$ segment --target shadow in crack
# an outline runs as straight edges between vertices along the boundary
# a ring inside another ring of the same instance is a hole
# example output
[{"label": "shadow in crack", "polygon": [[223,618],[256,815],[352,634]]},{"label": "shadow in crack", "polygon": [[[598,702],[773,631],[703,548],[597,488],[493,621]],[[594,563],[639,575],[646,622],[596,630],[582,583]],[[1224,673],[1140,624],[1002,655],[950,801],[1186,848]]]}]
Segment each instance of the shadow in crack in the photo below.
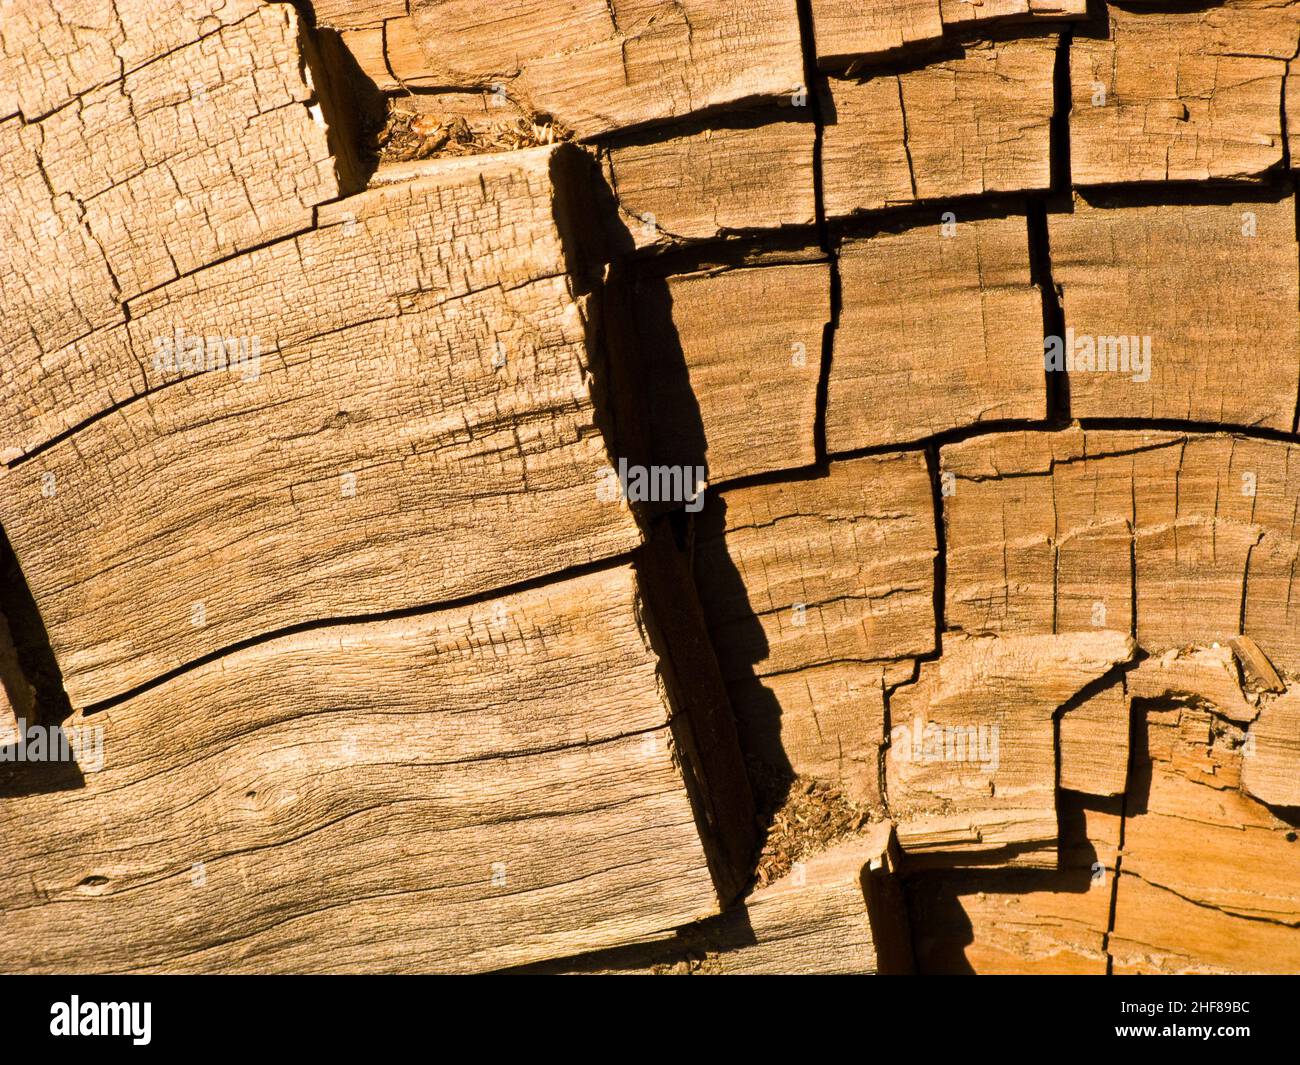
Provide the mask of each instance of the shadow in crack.
[{"label": "shadow in crack", "polygon": [[0,671],[9,705],[22,721],[22,730],[29,742],[12,743],[0,748],[0,798],[75,789],[84,786],[84,776],[70,752],[61,727],[73,712],[63,688],[62,678],[40,615],[5,532],[0,528],[0,624],[7,623],[16,662],[0,664]]},{"label": "shadow in crack", "polygon": [[295,4],[303,15],[301,39],[303,54],[326,127],[329,149],[334,159],[342,196],[348,196],[365,188],[379,164],[379,138],[387,116],[386,97],[371,78],[364,72],[338,32],[328,27],[317,27],[309,5]]},{"label": "shadow in crack", "polygon": [[1106,972],[1105,939],[1110,923],[1112,883],[1123,801],[1062,792],[1058,793],[1059,859],[1058,868],[967,868],[928,871],[905,876],[905,892],[918,972],[932,974],[1027,971],[1058,972]]}]

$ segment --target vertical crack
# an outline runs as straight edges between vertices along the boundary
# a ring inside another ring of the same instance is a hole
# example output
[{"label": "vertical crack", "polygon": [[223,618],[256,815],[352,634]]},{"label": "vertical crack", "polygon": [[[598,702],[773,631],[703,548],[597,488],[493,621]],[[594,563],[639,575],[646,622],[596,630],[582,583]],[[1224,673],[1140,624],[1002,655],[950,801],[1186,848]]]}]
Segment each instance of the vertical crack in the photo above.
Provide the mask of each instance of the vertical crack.
[{"label": "vertical crack", "polygon": [[[1137,771],[1138,749],[1138,710],[1130,698],[1128,779],[1120,803],[1120,820],[1114,869],[1112,877],[1106,930],[1103,936],[1102,947],[1106,960],[1106,976],[1113,976],[1114,960],[1111,950],[1111,941],[1115,928],[1129,805],[1129,797]],[[1121,679],[1121,683],[1127,695],[1127,679]],[[1142,719],[1145,725],[1145,711],[1141,711]],[[1145,744],[1145,729],[1142,737]]]},{"label": "vertical crack", "polygon": [[[1060,291],[1055,283],[1052,271],[1047,201],[1037,197],[1027,206],[1027,220],[1031,282],[1039,288],[1041,298],[1044,341],[1048,337],[1065,337],[1065,315]],[[1045,359],[1044,366],[1046,400],[1045,407],[1045,419],[1051,425],[1062,428],[1071,421],[1069,378],[1064,368],[1054,371],[1047,367]]]},{"label": "vertical crack", "polygon": [[1057,194],[1069,195],[1071,187],[1070,117],[1072,110],[1071,66],[1070,55],[1074,32],[1074,26],[1066,26],[1061,29],[1053,71],[1053,110],[1049,133],[1049,178],[1051,190]]},{"label": "vertical crack", "polygon": [[829,320],[824,327],[820,368],[815,403],[814,432],[814,453],[817,464],[827,463],[826,432],[825,427],[834,339],[838,328],[842,298],[838,248],[830,237],[824,202],[824,180],[822,163],[825,121],[821,84],[818,75],[814,28],[811,0],[796,0],[803,60],[805,88],[814,123],[813,168],[813,185],[816,229],[818,244],[827,257],[829,269],[830,294]]},{"label": "vertical crack", "polygon": [[913,201],[919,199],[912,156],[910,150],[910,138],[902,85],[901,76],[895,75],[902,126],[903,146],[907,163]]}]

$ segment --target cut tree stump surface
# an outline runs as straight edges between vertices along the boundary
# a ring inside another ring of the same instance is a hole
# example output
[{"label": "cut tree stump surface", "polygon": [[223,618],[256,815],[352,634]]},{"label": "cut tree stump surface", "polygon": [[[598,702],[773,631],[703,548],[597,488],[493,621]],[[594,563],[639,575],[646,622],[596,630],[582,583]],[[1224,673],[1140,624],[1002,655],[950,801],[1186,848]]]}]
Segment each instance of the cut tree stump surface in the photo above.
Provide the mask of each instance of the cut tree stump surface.
[{"label": "cut tree stump surface", "polygon": [[0,0],[0,966],[12,972],[1292,972],[1300,966],[1298,473],[1300,270],[1295,185],[1300,147],[1300,0],[1087,4],[1080,0],[375,0],[193,0]]}]

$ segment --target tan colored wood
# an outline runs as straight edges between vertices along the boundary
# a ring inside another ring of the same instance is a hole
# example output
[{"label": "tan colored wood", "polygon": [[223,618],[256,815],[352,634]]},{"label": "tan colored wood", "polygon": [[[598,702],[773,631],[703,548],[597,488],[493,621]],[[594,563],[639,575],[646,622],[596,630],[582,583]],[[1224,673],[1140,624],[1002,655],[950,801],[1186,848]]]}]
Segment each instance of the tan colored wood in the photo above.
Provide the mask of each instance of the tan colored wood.
[{"label": "tan colored wood", "polygon": [[1192,11],[1132,11],[1111,5],[1108,10],[1109,25],[1106,34],[1079,34],[1072,40],[1070,66],[1073,106],[1070,122],[1072,180],[1078,185],[1252,178],[1281,163],[1285,149],[1280,106],[1287,63],[1300,52],[1300,4],[1262,0],[1229,0]]},{"label": "tan colored wood", "polygon": [[751,894],[742,907],[683,929],[670,939],[533,968],[540,973],[699,975],[837,975],[911,972],[911,960],[907,918],[897,877],[898,857],[889,822],[875,824],[861,837],[852,838],[808,859],[780,880]]},{"label": "tan colored wood", "polygon": [[[745,823],[707,822],[682,778],[700,765],[693,752],[710,725],[697,718],[720,687],[700,671],[679,678],[676,653],[665,650],[661,621],[629,565],[468,606],[395,620],[326,627],[252,646],[172,679],[76,726],[103,727],[104,766],[78,790],[32,795],[0,807],[0,893],[7,919],[0,960],[5,971],[329,972],[470,971],[514,965],[627,942],[716,913],[720,904],[701,831],[745,835]],[[31,847],[32,816],[42,825],[46,846]]]},{"label": "tan colored wood", "polygon": [[[259,372],[216,370],[154,382],[156,391],[0,475],[0,515],[46,623],[73,704],[87,706],[232,644],[304,622],[394,610],[476,594],[628,551],[641,540],[632,512],[599,492],[609,457],[595,414],[592,373],[601,373],[578,277],[567,274],[573,247],[566,197],[589,177],[575,148],[542,149],[414,166],[412,178],[321,209],[318,229],[205,270],[140,301],[130,326],[139,358],[148,359],[155,340],[182,326],[188,334],[262,338]],[[71,391],[86,379],[45,379],[55,416],[72,420],[101,408],[102,393]],[[112,382],[112,367],[89,363],[82,371],[94,382]]]},{"label": "tan colored wood", "polygon": [[[1294,195],[1275,202],[1093,206],[1077,198],[1072,212],[1049,215],[1053,279],[1063,292],[1065,323],[1077,354],[1076,371],[1068,373],[1071,411],[1075,417],[1170,418],[1291,430],[1300,370],[1300,275],[1298,270]],[[1113,339],[1127,340],[1131,352],[1149,340],[1149,359],[1145,365],[1129,360],[1127,370]],[[1085,362],[1090,339],[1099,357]]]},{"label": "tan colored wood", "polygon": [[424,78],[446,88],[500,88],[527,111],[548,114],[583,138],[760,100],[793,102],[804,85],[803,63],[796,7],[781,0],[763,0],[742,4],[734,0],[581,0],[561,6],[525,0],[412,0],[411,11],[425,61]]},{"label": "tan colored wood", "polygon": [[8,620],[0,613],[0,747],[19,743],[25,734],[24,726],[38,724],[35,708],[35,694],[20,665]]},{"label": "tan colored wood", "polygon": [[1250,726],[1247,744],[1243,753],[1242,785],[1250,795],[1271,806],[1286,807],[1300,807],[1300,690],[1294,690],[1262,703],[1257,719]]},{"label": "tan colored wood", "polygon": [[138,294],[226,256],[311,227],[316,207],[339,194],[339,181],[300,46],[298,17],[288,4],[274,4],[93,91],[41,121],[23,126],[17,118],[0,123],[0,234],[8,251],[0,265],[0,458],[6,461],[149,387],[152,346],[131,335],[125,324]]},{"label": "tan colored wood", "polygon": [[1062,714],[1058,724],[1058,783],[1061,788],[1101,797],[1121,795],[1126,791],[1129,764],[1130,702],[1121,681],[1092,694]]},{"label": "tan colored wood", "polygon": [[214,38],[257,13],[264,6],[255,0],[200,0],[163,8],[151,0],[30,0],[8,0],[0,40],[0,69],[0,118],[19,112],[31,122],[64,107],[92,89],[112,83],[158,59],[205,38]]},{"label": "tan colored wood", "polygon": [[744,476],[809,466],[816,461],[815,424],[824,332],[830,320],[831,277],[829,263],[818,261],[708,270],[665,278],[643,277],[632,288],[630,310],[637,324],[636,352],[624,352],[620,373],[630,373],[637,420],[648,428],[649,463],[703,468],[711,486]]},{"label": "tan colored wood", "polygon": [[934,649],[933,585],[936,544],[929,478],[923,455],[911,452],[832,463],[828,474],[776,484],[739,488],[710,496],[696,532],[696,574],[710,631],[737,714],[742,747],[768,765],[836,782],[852,797],[870,802],[879,799],[879,750],[884,741],[883,687],[908,675],[913,657]]},{"label": "tan colored wood", "polygon": [[992,420],[1042,418],[1046,411],[1046,388],[1042,362],[1042,312],[1039,292],[1030,281],[1027,232],[1024,217],[959,220],[951,230],[940,223],[843,243],[839,260],[843,302],[835,335],[826,412],[827,449],[833,453],[865,447],[913,442],[946,430]]},{"label": "tan colored wood", "polygon": [[1243,635],[1232,638],[1229,643],[1245,676],[1250,683],[1261,690],[1275,693],[1285,690],[1285,685],[1268,658],[1251,637]]},{"label": "tan colored wood", "polygon": [[117,299],[112,273],[101,249],[84,227],[77,207],[67,196],[52,197],[42,171],[38,148],[39,127],[25,126],[17,115],[0,123],[0,240],[5,252],[0,258],[0,461],[12,460],[16,445],[35,446],[64,426],[50,418],[49,390],[58,385],[65,364],[110,358],[125,347],[125,315]]},{"label": "tan colored wood", "polygon": [[763,120],[757,124],[722,126],[705,121],[640,136],[610,143],[604,151],[605,170],[618,204],[620,221],[637,248],[712,238],[738,232],[812,225],[815,221],[813,153],[816,127],[809,121],[785,121],[779,112],[753,116]]},{"label": "tan colored wood", "polygon": [[922,663],[916,684],[901,686],[890,698],[891,736],[885,759],[889,810],[898,823],[898,838],[905,852],[943,864],[981,863],[1002,851],[1046,852],[1043,860],[1054,865],[1057,838],[1055,712],[1082,689],[1134,655],[1134,645],[1126,634],[1110,631],[1059,636],[945,637],[940,659]]},{"label": "tan colored wood", "polygon": [[407,14],[407,0],[313,0],[313,9],[318,25],[347,30],[371,26],[382,26],[386,20],[399,19]]},{"label": "tan colored wood", "polygon": [[1147,734],[1138,749],[1149,753],[1136,768],[1131,788],[1140,801],[1130,802],[1125,823],[1124,846],[1110,946],[1116,972],[1293,972],[1300,963],[1300,857],[1292,827],[1240,791],[1244,735],[1200,709],[1178,707],[1147,712]]},{"label": "tan colored wood", "polygon": [[362,73],[373,82],[378,89],[386,93],[400,91],[404,85],[392,73],[386,53],[385,31],[382,25],[346,30],[340,34],[340,42]]},{"label": "tan colored wood", "polygon": [[[1294,521],[1300,487],[1291,444],[1251,439],[1144,431],[1083,432],[1073,429],[1055,433],[1002,434],[941,449],[947,541],[946,623],[967,632],[1062,632],[1131,625],[1130,603],[1136,600],[1136,633],[1142,648],[1157,653],[1193,645],[1225,644],[1244,629],[1279,667],[1291,671],[1297,663],[1293,567],[1298,551]],[[1062,551],[1082,533],[1090,534],[1069,570],[1061,567]]]},{"label": "tan colored wood", "polygon": [[1239,675],[1232,655],[1226,647],[1216,647],[1181,650],[1174,649],[1146,660],[1128,674],[1126,679],[1130,695],[1135,698],[1163,703],[1180,702],[1213,708],[1220,715],[1232,721],[1243,724],[1253,721],[1258,713],[1258,707],[1247,700],[1241,689]]},{"label": "tan colored wood", "polygon": [[966,869],[934,871],[910,877],[906,886],[915,934],[918,971],[928,974],[1104,975],[1107,970],[1106,939],[1121,821],[1118,811],[1103,811],[1081,805],[1084,797],[1064,792],[1060,797],[1062,832],[1059,869]]},{"label": "tan colored wood", "polygon": [[895,53],[919,42],[933,41],[941,36],[943,31],[939,0],[812,0],[811,9],[815,35],[815,46],[819,64],[826,66],[841,65],[848,60],[865,55],[881,56]]},{"label": "tan colored wood", "polygon": [[1292,170],[1300,170],[1300,55],[1296,55],[1288,65],[1285,86],[1284,104],[1287,118],[1288,149]]},{"label": "tan colored wood", "polygon": [[[968,28],[973,25],[999,21],[1017,22],[1044,19],[1081,19],[1087,15],[1087,0],[971,0],[941,0],[941,15],[946,28],[950,26]],[[1016,31],[1023,31],[1025,27],[1018,27]]]},{"label": "tan colored wood", "polygon": [[54,198],[79,204],[84,227],[103,251],[120,297],[126,299],[218,259],[312,225],[314,207],[339,195],[339,184],[310,77],[302,59],[299,18],[291,4],[265,4],[254,14],[83,95],[77,105],[52,113],[27,133]]},{"label": "tan colored wood", "polygon": [[971,42],[963,47],[961,56],[898,73],[871,75],[865,80],[834,78],[829,79],[830,113],[823,135],[822,170],[826,215],[833,217],[915,202],[989,193],[1046,189],[1050,183],[1050,140],[1056,43],[1054,35],[1001,42]]},{"label": "tan colored wood", "polygon": [[872,0],[812,0],[811,6],[818,63],[824,69],[913,59],[934,52],[939,55],[945,31],[962,32],[996,23],[1082,18],[1086,13],[1086,0]]}]

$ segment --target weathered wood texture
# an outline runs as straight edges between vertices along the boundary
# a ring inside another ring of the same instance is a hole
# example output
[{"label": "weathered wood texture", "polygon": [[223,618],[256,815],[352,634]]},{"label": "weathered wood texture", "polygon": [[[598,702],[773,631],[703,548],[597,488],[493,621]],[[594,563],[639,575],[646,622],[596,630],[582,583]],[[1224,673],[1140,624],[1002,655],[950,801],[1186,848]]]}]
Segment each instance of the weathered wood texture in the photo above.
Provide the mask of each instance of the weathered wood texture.
[{"label": "weathered wood texture", "polygon": [[895,74],[873,74],[862,80],[831,77],[828,81],[828,116],[823,138],[822,169],[826,215],[834,217],[919,201],[1002,192],[1044,189],[1050,185],[1050,147],[1056,38],[1050,36],[1000,42],[974,42],[963,47],[961,55]]},{"label": "weathered wood texture", "polygon": [[1258,705],[1248,700],[1240,685],[1239,675],[1231,654],[1223,646],[1172,649],[1144,661],[1126,676],[1127,689],[1132,698],[1164,705],[1175,703],[1211,708],[1220,716],[1244,726],[1258,716]]},{"label": "weathered wood texture", "polygon": [[1132,626],[1130,603],[1136,603],[1136,638],[1149,651],[1226,642],[1244,630],[1280,668],[1295,671],[1299,665],[1293,567],[1298,551],[1294,504],[1300,493],[1292,445],[1264,440],[1151,432],[1085,432],[1073,429],[1057,433],[1028,433],[977,439],[942,449],[947,547],[946,623],[969,632],[1064,632]]},{"label": "weathered wood texture", "polygon": [[1229,0],[1190,11],[1132,11],[1110,5],[1106,35],[1078,34],[1071,43],[1070,68],[1073,102],[1070,125],[1072,179],[1077,185],[1252,178],[1282,163],[1285,147],[1281,104],[1288,61],[1300,53],[1300,3],[1277,0]]},{"label": "weathered wood texture", "polygon": [[[1077,197],[1072,212],[1049,214],[1053,279],[1062,292],[1066,326],[1076,354],[1075,371],[1068,373],[1071,411],[1075,417],[1171,418],[1292,430],[1300,372],[1300,288],[1294,195],[1279,200],[1237,203],[1092,206]],[[1144,361],[1133,362],[1135,345],[1148,345]]]},{"label": "weathered wood texture", "polygon": [[832,463],[826,475],[777,484],[739,488],[710,496],[696,532],[696,572],[706,617],[738,719],[742,748],[770,766],[836,782],[855,798],[873,803],[880,798],[879,750],[884,741],[884,686],[909,677],[913,658],[934,649],[933,581],[936,540],[930,482],[923,455],[911,452]]},{"label": "weathered wood texture", "polygon": [[811,0],[818,65],[827,68],[908,58],[937,45],[946,32],[981,29],[992,23],[1083,17],[1086,13],[1086,0],[984,0],[980,4],[967,0]]},{"label": "weathered wood texture", "polygon": [[411,0],[412,19],[425,60],[424,79],[441,87],[498,87],[528,111],[548,114],[583,138],[758,100],[792,99],[803,87],[803,63],[796,6],[783,0],[742,3],[737,0],[586,0],[560,5],[521,0]]},{"label": "weathered wood texture", "polygon": [[[621,566],[468,607],[394,620],[324,628],[256,645],[180,675],[102,714],[74,722],[104,729],[105,765],[78,789],[0,803],[0,894],[6,919],[0,961],[5,971],[464,971],[496,968],[628,942],[719,912],[709,834],[746,835],[746,823],[712,823],[687,797],[705,710],[700,698],[722,697],[716,670],[680,677],[631,565]],[[745,786],[733,737],[731,781],[710,783]],[[31,846],[32,817],[41,825],[45,846]]]},{"label": "weathered wood texture", "polygon": [[407,0],[313,0],[313,8],[318,25],[342,30],[366,27],[382,26],[386,20],[399,19],[407,15]]},{"label": "weathered wood texture", "polygon": [[89,705],[234,643],[302,622],[417,606],[479,593],[627,551],[641,539],[631,512],[598,497],[599,472],[609,459],[592,398],[594,354],[579,278],[569,274],[573,247],[566,191],[589,186],[575,149],[560,148],[416,165],[412,181],[380,187],[322,211],[320,228],[204,270],[141,300],[129,326],[141,356],[180,327],[188,334],[262,339],[258,373],[216,370],[131,383],[139,365],[86,363],[79,375],[43,376],[42,409],[73,424],[121,391],[154,391],[0,475],[0,514],[45,620],[73,703]]},{"label": "weathered wood texture", "polygon": [[1130,753],[1130,701],[1121,680],[1084,698],[1080,704],[1069,708],[1059,717],[1057,738],[1059,768],[1058,783],[1061,788],[1098,796],[1120,796],[1126,791]]},{"label": "weathered wood texture", "polygon": [[912,964],[909,934],[890,823],[874,825],[863,837],[846,840],[798,865],[785,877],[752,893],[738,909],[680,930],[673,938],[532,968],[535,973],[699,975],[837,975],[911,972]]},{"label": "weathered wood texture", "polygon": [[828,262],[814,261],[713,269],[664,277],[644,275],[631,282],[626,306],[616,313],[628,315],[636,324],[634,347],[621,352],[617,372],[629,397],[626,418],[644,427],[646,455],[633,458],[647,463],[704,467],[710,485],[741,477],[808,466],[816,461],[815,424],[824,332],[830,320],[831,276]]},{"label": "weathered wood texture", "polygon": [[1293,689],[1280,697],[1267,701],[1260,707],[1258,718],[1250,726],[1242,767],[1242,783],[1245,790],[1259,800],[1272,806],[1300,808],[1300,689]]},{"label": "weathered wood texture", "polygon": [[289,5],[275,4],[97,88],[89,89],[72,105],[24,126],[17,116],[0,123],[0,393],[0,458],[8,459],[147,387],[150,347],[127,324],[135,296],[226,256],[311,227],[316,206],[339,195],[338,178],[299,49],[299,21]]},{"label": "weathered wood texture", "polygon": [[1285,685],[1272,663],[1251,637],[1240,635],[1229,641],[1232,650],[1240,666],[1243,675],[1249,684],[1263,691],[1276,693],[1285,690]]},{"label": "weathered wood texture", "polygon": [[1047,399],[1042,353],[1043,320],[1040,294],[1030,279],[1028,236],[1024,217],[973,219],[884,233],[843,243],[838,256],[843,303],[834,337],[826,417],[827,448],[832,454],[864,447],[913,442],[949,429],[994,420],[1043,418]]},{"label": "weathered wood texture", "polygon": [[[300,49],[299,18],[289,4],[265,4],[249,16],[82,93],[74,106],[64,107],[28,126],[6,130],[3,216],[30,215],[39,239],[23,243],[32,265],[48,262],[47,217],[70,215],[79,222],[113,279],[90,297],[127,299],[222,257],[312,225],[313,207],[338,195],[339,187],[322,117]],[[63,346],[52,336],[42,352]],[[82,328],[107,324],[90,320]]]},{"label": "weathered wood texture", "polygon": [[1074,974],[1105,975],[1107,968],[1106,942],[1121,821],[1119,810],[1099,810],[1083,806],[1083,797],[1065,794],[1060,798],[1060,866],[1055,869],[998,869],[929,871],[906,880],[909,917],[915,933],[917,971],[929,974]]},{"label": "weathered wood texture", "polygon": [[811,121],[787,121],[779,114],[755,115],[756,124],[720,125],[705,120],[608,142],[602,153],[608,182],[617,201],[620,222],[637,248],[712,238],[738,232],[811,225],[816,221],[813,162],[816,127]]},{"label": "weathered wood texture", "polygon": [[1110,948],[1116,972],[1295,972],[1300,965],[1300,855],[1292,826],[1240,791],[1245,737],[1204,709],[1185,706],[1162,709],[1154,705],[1147,710],[1131,790],[1139,801],[1129,802]]},{"label": "weathered wood texture", "polygon": [[[163,7],[150,0],[6,0],[0,38],[0,118],[19,112],[30,122],[62,108],[95,88],[117,81],[149,63],[246,20],[260,21],[265,5],[255,0],[200,0]],[[292,11],[275,17],[293,18]]]},{"label": "weathered wood texture", "polygon": [[1050,19],[1081,19],[1087,14],[1087,0],[985,0],[977,3],[970,0],[941,0],[941,15],[946,26],[965,26],[1002,20],[1013,22]]},{"label": "weathered wood texture", "polygon": [[1300,55],[1296,55],[1288,65],[1285,87],[1284,105],[1287,118],[1288,153],[1292,170],[1300,170]]},{"label": "weathered wood texture", "polygon": [[23,738],[21,724],[36,724],[34,712],[35,694],[20,665],[9,624],[5,616],[0,612],[0,747],[18,743]]},{"label": "weathered wood texture", "polygon": [[816,52],[820,64],[829,66],[840,65],[856,57],[872,55],[889,55],[921,42],[932,41],[942,36],[943,26],[938,0],[811,0]]},{"label": "weathered wood texture", "polygon": [[1124,633],[1103,631],[1062,636],[945,637],[942,657],[922,664],[916,684],[902,686],[890,696],[891,737],[885,760],[889,809],[898,822],[898,837],[904,851],[940,864],[980,863],[1001,852],[1039,851],[1041,862],[1055,866],[1057,835],[1055,714],[1082,689],[1132,657],[1135,647]]}]

